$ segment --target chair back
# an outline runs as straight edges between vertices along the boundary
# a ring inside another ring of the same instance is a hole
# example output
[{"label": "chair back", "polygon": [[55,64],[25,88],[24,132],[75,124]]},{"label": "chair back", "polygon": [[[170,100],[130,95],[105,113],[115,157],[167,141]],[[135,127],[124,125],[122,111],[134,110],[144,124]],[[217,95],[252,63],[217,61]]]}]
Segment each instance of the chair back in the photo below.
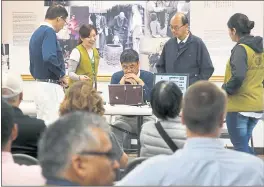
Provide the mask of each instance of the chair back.
[{"label": "chair back", "polygon": [[28,166],[33,165],[37,165],[39,164],[37,159],[28,155],[22,154],[13,154],[13,158],[15,163],[22,165],[26,165]]},{"label": "chair back", "polygon": [[134,169],[140,164],[148,158],[146,157],[139,157],[134,159],[128,164],[128,165],[124,172],[124,175],[122,176],[125,176]]}]

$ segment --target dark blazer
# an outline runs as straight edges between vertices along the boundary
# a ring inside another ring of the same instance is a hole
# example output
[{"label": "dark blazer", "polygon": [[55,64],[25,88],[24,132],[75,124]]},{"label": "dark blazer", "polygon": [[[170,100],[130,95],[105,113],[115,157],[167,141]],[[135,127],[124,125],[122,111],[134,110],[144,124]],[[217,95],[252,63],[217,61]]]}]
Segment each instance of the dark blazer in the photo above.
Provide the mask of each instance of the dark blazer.
[{"label": "dark blazer", "polygon": [[199,80],[207,80],[213,75],[214,69],[209,53],[204,43],[200,38],[195,36],[190,33],[189,37],[181,48],[175,37],[168,40],[164,46],[160,59],[156,66],[158,73],[188,73],[190,77],[190,85],[194,83]]},{"label": "dark blazer", "polygon": [[39,139],[42,133],[46,128],[44,121],[36,118],[33,118],[27,115],[24,115],[22,111],[18,108],[17,107],[13,107],[14,111],[14,120],[18,127],[18,136],[14,142],[12,144],[12,151],[13,155],[15,153],[26,154],[34,157],[37,158],[38,144]]},{"label": "dark blazer", "polygon": [[[143,97],[144,101],[150,101],[150,94],[153,87],[154,81],[154,77],[152,73],[147,71],[141,70],[140,71],[140,79],[146,84],[143,87]],[[124,75],[124,73],[123,71],[119,71],[115,73],[112,76],[111,80],[111,84],[119,84],[120,82],[120,81]]]}]

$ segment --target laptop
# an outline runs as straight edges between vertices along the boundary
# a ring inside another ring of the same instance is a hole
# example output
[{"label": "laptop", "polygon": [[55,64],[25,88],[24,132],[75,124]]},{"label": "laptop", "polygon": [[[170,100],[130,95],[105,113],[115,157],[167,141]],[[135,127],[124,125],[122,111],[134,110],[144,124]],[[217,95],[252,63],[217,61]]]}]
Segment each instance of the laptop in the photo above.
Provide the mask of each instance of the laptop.
[{"label": "laptop", "polygon": [[162,81],[170,81],[175,83],[181,90],[183,94],[184,95],[186,91],[189,86],[189,74],[179,73],[155,73],[154,76],[154,86],[157,82]]},{"label": "laptop", "polygon": [[140,85],[132,85],[128,84],[124,85],[112,84],[113,85],[108,85],[109,95],[109,103],[112,105],[136,105],[134,106],[142,105],[144,104],[143,99],[143,87]]}]

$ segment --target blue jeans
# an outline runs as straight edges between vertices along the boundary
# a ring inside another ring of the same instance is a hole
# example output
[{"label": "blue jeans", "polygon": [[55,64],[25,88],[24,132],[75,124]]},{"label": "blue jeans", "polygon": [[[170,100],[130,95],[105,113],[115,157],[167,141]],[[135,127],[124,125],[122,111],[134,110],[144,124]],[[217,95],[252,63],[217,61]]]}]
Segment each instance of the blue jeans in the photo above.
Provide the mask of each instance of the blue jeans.
[{"label": "blue jeans", "polygon": [[252,148],[248,145],[250,139],[252,135],[252,132],[254,128],[258,122],[258,119],[250,117],[247,117],[242,115],[237,112],[228,112],[226,118],[226,123],[228,130],[229,136],[230,134],[230,139],[233,145],[235,150],[252,154],[254,154],[254,152]]}]

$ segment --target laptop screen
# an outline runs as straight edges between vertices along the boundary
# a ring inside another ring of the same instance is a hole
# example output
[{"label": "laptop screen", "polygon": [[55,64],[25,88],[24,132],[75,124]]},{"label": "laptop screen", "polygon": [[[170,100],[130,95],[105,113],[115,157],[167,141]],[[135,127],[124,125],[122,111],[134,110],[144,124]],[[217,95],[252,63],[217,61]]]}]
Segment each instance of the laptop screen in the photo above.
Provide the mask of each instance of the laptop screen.
[{"label": "laptop screen", "polygon": [[157,73],[155,74],[154,75],[154,84],[155,84],[160,81],[170,81],[175,83],[181,90],[184,95],[189,85],[189,74],[175,73],[171,74],[161,73]]}]

